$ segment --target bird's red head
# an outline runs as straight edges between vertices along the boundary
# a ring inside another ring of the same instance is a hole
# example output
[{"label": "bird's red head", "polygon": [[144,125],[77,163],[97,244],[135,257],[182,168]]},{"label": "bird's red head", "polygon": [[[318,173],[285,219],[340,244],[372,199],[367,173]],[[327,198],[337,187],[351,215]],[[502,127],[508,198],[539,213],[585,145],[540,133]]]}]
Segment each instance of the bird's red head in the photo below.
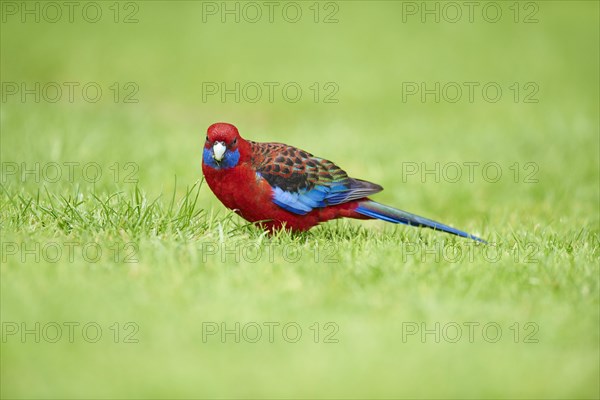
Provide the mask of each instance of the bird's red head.
[{"label": "bird's red head", "polygon": [[219,122],[215,123],[208,127],[203,156],[204,163],[212,167],[220,169],[233,167],[237,164],[240,158],[240,145],[248,144],[240,136],[236,127],[232,124]]},{"label": "bird's red head", "polygon": [[208,127],[207,132],[207,142],[213,143],[218,141],[223,143],[228,146],[234,144],[240,136],[237,129],[234,125],[227,123],[219,122],[213,124]]}]

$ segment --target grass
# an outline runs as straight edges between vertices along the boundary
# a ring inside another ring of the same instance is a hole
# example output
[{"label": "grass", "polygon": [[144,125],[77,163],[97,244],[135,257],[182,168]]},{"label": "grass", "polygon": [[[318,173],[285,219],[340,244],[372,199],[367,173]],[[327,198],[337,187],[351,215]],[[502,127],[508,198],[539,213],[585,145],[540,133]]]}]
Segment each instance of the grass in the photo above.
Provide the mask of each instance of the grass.
[{"label": "grass", "polygon": [[[315,24],[308,18],[296,23],[202,23],[202,3],[182,2],[176,10],[159,1],[139,3],[139,24],[114,24],[109,17],[97,23],[1,23],[2,82],[98,82],[106,93],[99,103],[3,100],[0,113],[2,172],[0,185],[1,261],[1,398],[201,398],[210,397],[599,398],[600,250],[598,3],[539,2],[538,24],[491,23],[399,23],[402,2],[340,2],[338,24]],[[248,139],[290,143],[338,163],[353,176],[382,184],[386,189],[374,199],[452,225],[489,240],[489,247],[438,232],[370,221],[336,220],[299,235],[282,232],[269,236],[226,210],[214,197],[201,178],[200,157],[205,128],[219,119],[234,123]],[[401,101],[402,82],[498,82],[505,94],[500,102]],[[202,100],[202,82],[298,82],[306,94],[299,102]],[[139,86],[138,103],[112,102],[111,83],[133,81]],[[310,84],[336,82],[338,103],[313,102]],[[513,102],[510,84],[536,82],[538,103]],[[443,174],[451,164],[460,166],[461,178],[453,181]],[[503,174],[496,180],[484,166],[494,162]],[[474,176],[469,180],[466,164],[474,162]],[[439,162],[440,174],[424,174]]]}]

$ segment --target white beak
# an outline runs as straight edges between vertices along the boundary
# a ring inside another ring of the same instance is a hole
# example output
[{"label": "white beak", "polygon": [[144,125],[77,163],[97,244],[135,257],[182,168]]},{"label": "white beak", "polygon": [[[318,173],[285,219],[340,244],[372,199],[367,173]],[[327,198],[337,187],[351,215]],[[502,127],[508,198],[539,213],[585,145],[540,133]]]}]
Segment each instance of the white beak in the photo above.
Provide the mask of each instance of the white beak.
[{"label": "white beak", "polygon": [[223,158],[226,150],[227,149],[225,145],[221,142],[216,142],[213,146],[213,157],[216,161],[220,162]]}]

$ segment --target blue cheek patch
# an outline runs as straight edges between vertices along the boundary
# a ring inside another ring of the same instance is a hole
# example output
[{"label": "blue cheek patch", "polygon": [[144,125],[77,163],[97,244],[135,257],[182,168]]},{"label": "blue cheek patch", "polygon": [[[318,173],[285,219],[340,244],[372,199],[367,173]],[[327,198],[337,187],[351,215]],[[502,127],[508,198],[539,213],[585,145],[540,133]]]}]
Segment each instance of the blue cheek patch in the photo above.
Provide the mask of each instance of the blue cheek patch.
[{"label": "blue cheek patch", "polygon": [[238,149],[232,152],[233,151],[228,150],[225,152],[223,160],[218,164],[213,157],[213,152],[211,148],[204,148],[203,153],[203,163],[208,166],[215,169],[228,169],[237,166],[240,158],[240,154]]},{"label": "blue cheek patch", "polygon": [[203,163],[208,166],[212,168],[218,168],[213,158],[213,153],[211,149],[209,148],[204,148],[203,153]]}]

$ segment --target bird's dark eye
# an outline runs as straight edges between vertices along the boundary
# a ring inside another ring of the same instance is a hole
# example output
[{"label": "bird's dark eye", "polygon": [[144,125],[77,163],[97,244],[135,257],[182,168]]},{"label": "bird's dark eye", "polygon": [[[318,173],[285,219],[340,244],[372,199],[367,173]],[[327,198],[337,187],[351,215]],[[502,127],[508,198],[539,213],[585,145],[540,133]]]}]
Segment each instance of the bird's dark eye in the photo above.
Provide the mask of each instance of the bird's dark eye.
[{"label": "bird's dark eye", "polygon": [[206,141],[208,142],[209,141],[208,134],[206,137]]},{"label": "bird's dark eye", "polygon": [[235,145],[237,143],[237,139],[236,137],[232,143],[232,145]]}]

